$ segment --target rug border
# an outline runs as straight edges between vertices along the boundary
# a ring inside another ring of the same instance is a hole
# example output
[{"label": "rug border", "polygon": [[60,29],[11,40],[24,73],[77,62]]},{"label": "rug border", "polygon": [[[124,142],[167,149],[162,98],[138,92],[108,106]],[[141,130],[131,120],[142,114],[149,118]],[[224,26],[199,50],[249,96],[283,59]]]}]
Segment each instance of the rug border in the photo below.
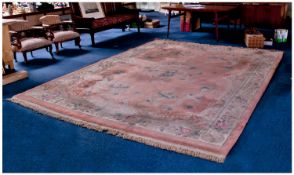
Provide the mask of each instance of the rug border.
[{"label": "rug border", "polygon": [[[276,62],[274,67],[272,67],[271,71],[267,77],[262,84],[262,85],[252,101],[248,106],[249,106],[247,110],[245,112],[243,116],[243,121],[242,119],[234,129],[230,136],[224,144],[224,146],[223,148],[227,150],[226,156],[228,154],[235,144],[239,138],[241,134],[242,134],[245,127],[252,115],[257,105],[262,97],[275,73],[283,57],[283,52],[279,50],[279,54],[275,59]],[[263,49],[258,49],[261,50],[265,50]]]},{"label": "rug border", "polygon": [[112,128],[94,123],[92,123],[82,120],[63,114],[56,112],[47,108],[16,97],[14,97],[9,100],[22,106],[29,108],[36,112],[40,114],[58,119],[64,121],[86,128],[101,132],[106,131],[106,133],[126,139],[139,142],[148,145],[159,148],[189,155],[205,159],[214,161],[220,163],[224,162],[226,156],[202,150],[195,148],[192,150],[182,145],[178,146],[171,145],[170,143],[162,141],[156,139],[135,134]]}]

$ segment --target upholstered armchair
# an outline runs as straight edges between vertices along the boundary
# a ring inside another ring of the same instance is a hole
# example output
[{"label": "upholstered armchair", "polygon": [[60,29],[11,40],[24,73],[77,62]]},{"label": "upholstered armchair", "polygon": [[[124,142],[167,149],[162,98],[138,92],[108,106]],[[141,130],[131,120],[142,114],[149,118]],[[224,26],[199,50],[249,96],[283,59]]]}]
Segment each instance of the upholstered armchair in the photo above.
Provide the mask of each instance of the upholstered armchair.
[{"label": "upholstered armchair", "polygon": [[62,21],[61,22],[60,16],[56,15],[47,15],[42,17],[41,16],[40,20],[43,26],[47,33],[47,36],[52,40],[55,45],[56,49],[56,53],[60,52],[59,51],[59,44],[60,44],[62,48],[62,43],[66,41],[74,40],[76,45],[81,49],[80,40],[80,34],[75,31],[75,28],[73,23],[69,21],[66,22]]},{"label": "upholstered armchair", "polygon": [[11,44],[14,57],[14,58],[17,63],[16,52],[21,52],[23,55],[25,63],[27,63],[28,62],[27,57],[27,52],[31,52],[32,55],[32,51],[37,50],[42,48],[46,48],[46,49],[50,54],[53,60],[54,58],[52,51],[52,42],[48,39],[46,34],[44,30],[39,28],[32,28],[32,27],[29,23],[25,21],[26,22],[17,22],[10,25],[9,27],[11,35],[12,42]]}]

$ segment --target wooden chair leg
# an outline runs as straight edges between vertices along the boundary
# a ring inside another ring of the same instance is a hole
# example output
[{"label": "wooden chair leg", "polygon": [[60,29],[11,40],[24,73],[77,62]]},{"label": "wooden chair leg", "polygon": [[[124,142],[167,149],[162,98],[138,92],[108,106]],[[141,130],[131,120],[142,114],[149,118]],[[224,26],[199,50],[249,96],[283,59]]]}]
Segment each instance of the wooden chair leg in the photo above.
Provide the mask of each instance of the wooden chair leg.
[{"label": "wooden chair leg", "polygon": [[15,62],[17,62],[16,52],[13,52],[13,54]]},{"label": "wooden chair leg", "polygon": [[79,47],[81,49],[80,41],[81,41],[80,37],[79,37],[75,39],[75,45]]},{"label": "wooden chair leg", "polygon": [[[55,60],[55,58],[54,59],[53,52],[52,52],[53,48],[52,48],[52,45],[48,46],[48,48],[47,49],[49,50],[49,52],[53,60]],[[49,49],[48,49],[49,48]]]},{"label": "wooden chair leg", "polygon": [[63,47],[62,43],[61,42],[60,45],[62,49]]},{"label": "wooden chair leg", "polygon": [[91,32],[90,34],[91,38],[92,46],[96,45],[95,44],[95,36],[94,35],[96,34]]},{"label": "wooden chair leg", "polygon": [[140,20],[138,20],[136,21],[137,29],[138,33],[140,33]]},{"label": "wooden chair leg", "polygon": [[125,32],[126,26],[125,24],[122,24],[121,29],[122,27],[122,32]]},{"label": "wooden chair leg", "polygon": [[[54,43],[55,45],[57,55],[59,52],[59,48],[58,43]],[[50,51],[50,46],[49,48],[49,53]],[[52,46],[51,47],[52,49]]]},{"label": "wooden chair leg", "polygon": [[27,56],[26,52],[22,52],[24,59],[25,63],[27,64],[28,63]]}]

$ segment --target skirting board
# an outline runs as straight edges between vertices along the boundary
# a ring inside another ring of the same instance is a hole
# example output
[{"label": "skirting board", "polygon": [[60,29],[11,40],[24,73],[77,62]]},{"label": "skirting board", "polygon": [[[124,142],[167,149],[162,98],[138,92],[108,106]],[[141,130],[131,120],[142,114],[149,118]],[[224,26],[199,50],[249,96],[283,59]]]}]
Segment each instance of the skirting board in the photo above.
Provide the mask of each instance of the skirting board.
[{"label": "skirting board", "polygon": [[3,76],[3,82],[2,80],[3,85],[5,85],[15,82],[19,80],[24,79],[28,77],[28,75],[27,71],[18,71],[20,72],[16,72]]}]

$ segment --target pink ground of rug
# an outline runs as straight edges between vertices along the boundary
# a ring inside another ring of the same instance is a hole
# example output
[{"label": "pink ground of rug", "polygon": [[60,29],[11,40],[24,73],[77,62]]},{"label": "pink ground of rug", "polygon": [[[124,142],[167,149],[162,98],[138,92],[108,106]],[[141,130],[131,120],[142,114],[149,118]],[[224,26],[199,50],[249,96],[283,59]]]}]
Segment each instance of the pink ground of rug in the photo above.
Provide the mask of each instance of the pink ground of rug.
[{"label": "pink ground of rug", "polygon": [[84,68],[14,96],[12,100],[35,110],[63,120],[97,130],[108,130],[110,133],[158,147],[220,162],[222,163],[242,132],[256,105],[264,92],[282,57],[283,52],[254,49],[239,48],[224,46],[215,46],[192,43],[163,40],[155,40]]}]

